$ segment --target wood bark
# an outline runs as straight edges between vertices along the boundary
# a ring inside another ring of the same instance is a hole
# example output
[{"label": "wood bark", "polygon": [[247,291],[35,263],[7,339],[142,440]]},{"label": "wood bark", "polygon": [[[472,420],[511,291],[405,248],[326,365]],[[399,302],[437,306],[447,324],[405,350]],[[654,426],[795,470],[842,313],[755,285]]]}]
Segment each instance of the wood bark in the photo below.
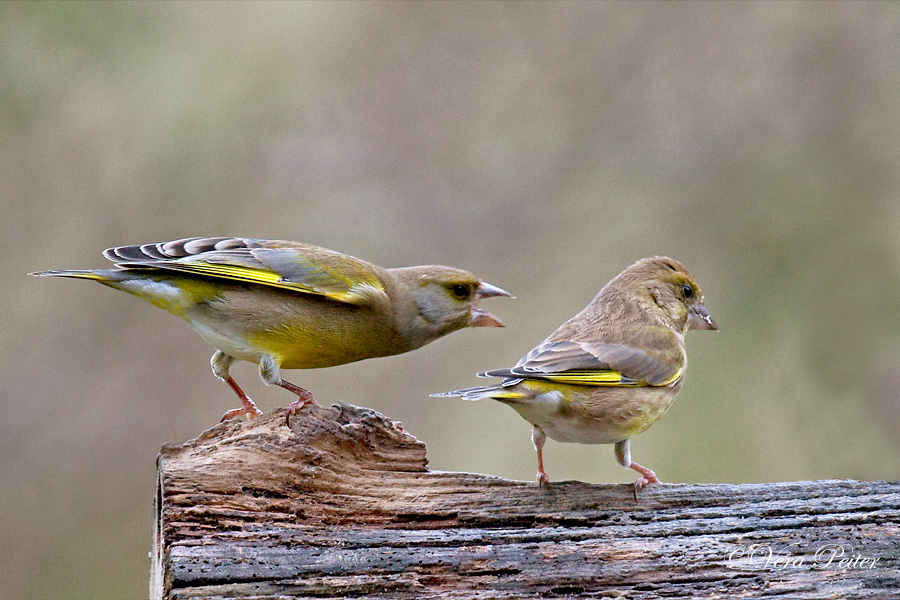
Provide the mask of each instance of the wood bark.
[{"label": "wood bark", "polygon": [[344,405],[325,407],[307,406],[286,427],[284,409],[248,421],[222,423],[183,445],[165,445],[159,455],[150,597],[170,600],[228,598],[531,598],[622,597],[642,599],[673,598],[888,598],[900,593],[900,482],[825,481],[735,485],[652,485],[641,491],[635,501],[632,485],[593,485],[569,481],[543,486],[477,474],[428,471],[424,444],[375,411]]}]

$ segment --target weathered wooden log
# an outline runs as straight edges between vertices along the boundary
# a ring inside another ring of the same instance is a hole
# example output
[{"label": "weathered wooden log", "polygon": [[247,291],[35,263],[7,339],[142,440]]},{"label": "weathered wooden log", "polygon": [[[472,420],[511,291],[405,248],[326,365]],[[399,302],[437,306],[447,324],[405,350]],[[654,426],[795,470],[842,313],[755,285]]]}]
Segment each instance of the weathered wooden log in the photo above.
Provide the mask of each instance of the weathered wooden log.
[{"label": "weathered wooden log", "polygon": [[426,468],[425,445],[373,410],[343,405],[305,407],[286,428],[284,409],[248,421],[222,423],[185,444],[165,446],[159,455],[150,597],[170,600],[225,598],[281,599],[298,597],[451,598],[621,597],[636,598],[892,598],[900,589],[900,482],[828,481],[741,485],[652,485],[633,497],[631,485],[592,485],[576,482],[554,482],[546,486],[469,473],[432,472]]}]

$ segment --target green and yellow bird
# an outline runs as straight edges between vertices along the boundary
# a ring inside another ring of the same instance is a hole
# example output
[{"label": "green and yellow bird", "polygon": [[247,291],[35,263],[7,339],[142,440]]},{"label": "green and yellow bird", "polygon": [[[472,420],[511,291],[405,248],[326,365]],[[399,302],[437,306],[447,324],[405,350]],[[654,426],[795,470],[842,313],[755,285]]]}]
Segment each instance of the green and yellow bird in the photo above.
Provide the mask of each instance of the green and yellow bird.
[{"label": "green and yellow bird", "polygon": [[463,270],[435,265],[400,268],[384,268],[339,252],[297,242],[246,238],[196,237],[161,243],[108,248],[103,255],[116,264],[114,269],[45,271],[31,275],[89,279],[134,295],[185,320],[204,339],[217,349],[210,360],[214,375],[229,385],[239,397],[243,406],[226,412],[222,421],[246,414],[249,418],[262,413],[228,373],[235,358],[258,364],[260,377],[268,385],[278,385],[299,396],[289,407],[288,418],[305,404],[315,402],[310,392],[281,378],[281,368],[298,369],[325,367],[411,351],[464,327],[503,326],[497,318],[475,306],[477,299],[511,295]]},{"label": "green and yellow bird", "polygon": [[533,426],[532,440],[538,456],[537,483],[544,484],[550,481],[543,465],[542,450],[546,437],[562,442],[590,444],[614,444],[616,458],[622,466],[636,470],[641,476],[635,483],[635,493],[647,484],[660,482],[653,471],[631,460],[630,439],[648,428],[671,406],[682,386],[687,363],[684,336],[688,329],[718,330],[717,326],[704,305],[702,292],[697,282],[684,265],[668,257],[649,257],[632,264],[604,286],[588,306],[561,326],[511,368],[487,371],[478,376],[505,378],[500,384],[458,390],[434,396],[459,396],[468,400],[494,399],[509,405]]}]

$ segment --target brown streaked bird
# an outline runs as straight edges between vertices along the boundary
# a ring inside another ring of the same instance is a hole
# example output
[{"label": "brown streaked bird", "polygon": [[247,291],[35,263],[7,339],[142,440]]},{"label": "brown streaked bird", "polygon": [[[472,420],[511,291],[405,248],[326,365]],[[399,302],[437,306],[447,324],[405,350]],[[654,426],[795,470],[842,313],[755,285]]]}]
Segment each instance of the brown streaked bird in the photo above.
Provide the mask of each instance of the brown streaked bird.
[{"label": "brown streaked bird", "polygon": [[630,439],[648,428],[671,406],[682,386],[687,365],[684,336],[688,329],[718,330],[717,326],[707,310],[699,284],[683,264],[671,258],[658,256],[643,259],[628,267],[603,287],[586,308],[561,326],[511,368],[486,371],[478,376],[504,378],[500,384],[458,390],[434,396],[459,396],[468,400],[494,399],[509,405],[533,426],[532,439],[538,455],[537,481],[541,485],[550,482],[543,465],[542,449],[547,437],[558,441],[588,444],[614,444],[616,458],[622,466],[636,470],[640,475],[635,484],[635,493],[647,484],[660,482],[655,472],[631,460]]},{"label": "brown streaked bird", "polygon": [[104,251],[104,256],[115,263],[115,269],[43,271],[31,275],[89,279],[136,296],[185,320],[199,335],[217,349],[210,361],[214,375],[229,385],[239,397],[243,406],[226,412],[222,421],[246,414],[249,418],[262,413],[228,373],[232,362],[237,359],[259,364],[259,375],[265,384],[282,386],[299,397],[289,407],[287,419],[304,405],[314,402],[312,393],[281,378],[281,369],[317,368],[408,352],[464,327],[503,326],[497,318],[476,306],[477,299],[511,295],[463,270],[434,265],[387,269],[336,251],[297,242],[246,238],[196,237],[161,243],[115,247]]}]

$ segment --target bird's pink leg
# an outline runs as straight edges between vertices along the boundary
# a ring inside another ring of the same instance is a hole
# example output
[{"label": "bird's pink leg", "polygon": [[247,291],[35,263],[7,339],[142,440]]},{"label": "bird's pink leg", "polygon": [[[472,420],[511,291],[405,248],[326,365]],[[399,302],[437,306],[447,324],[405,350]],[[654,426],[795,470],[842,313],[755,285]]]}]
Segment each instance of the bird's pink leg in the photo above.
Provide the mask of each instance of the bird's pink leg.
[{"label": "bird's pink leg", "polygon": [[541,428],[534,426],[532,437],[533,444],[537,452],[538,464],[537,481],[540,487],[545,484],[549,484],[549,477],[544,468],[542,453],[542,449],[546,440],[546,435]]},{"label": "bird's pink leg", "polygon": [[224,380],[233,390],[241,400],[243,406],[240,408],[228,410],[223,416],[220,422],[227,420],[246,414],[248,419],[252,419],[256,416],[263,413],[256,405],[237,384],[232,377],[228,376]]}]

